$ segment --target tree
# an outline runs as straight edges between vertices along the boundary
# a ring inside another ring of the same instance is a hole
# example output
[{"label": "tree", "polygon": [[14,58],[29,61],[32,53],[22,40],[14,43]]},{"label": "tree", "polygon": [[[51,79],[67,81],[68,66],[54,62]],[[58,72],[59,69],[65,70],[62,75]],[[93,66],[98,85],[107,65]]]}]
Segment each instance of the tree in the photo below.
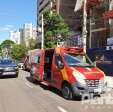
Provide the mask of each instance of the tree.
[{"label": "tree", "polygon": [[63,18],[55,12],[50,13],[50,11],[46,11],[44,14],[44,29],[45,33],[44,31],[45,35],[45,47],[52,47],[56,46],[56,44],[58,40],[59,36],[62,41],[67,35],[68,37],[69,31],[69,29],[67,24],[65,23]]},{"label": "tree", "polygon": [[10,40],[6,40],[1,43],[1,48],[9,48],[14,44],[16,44],[12,41]]},{"label": "tree", "polygon": [[0,51],[2,56],[4,57],[9,56],[11,51],[11,47],[15,44],[13,41],[9,40],[6,40],[2,42],[0,46]]},{"label": "tree", "polygon": [[2,51],[1,44],[0,46],[0,53]]},{"label": "tree", "polygon": [[16,60],[19,60],[24,57],[27,51],[27,47],[26,49],[25,45],[19,44],[21,45],[14,44],[11,50],[11,57]]},{"label": "tree", "polygon": [[36,49],[38,47],[38,43],[36,39],[31,38],[31,39],[28,40],[28,46],[29,44],[28,49],[31,50]]},{"label": "tree", "polygon": [[1,44],[0,47],[0,57],[2,52]]}]

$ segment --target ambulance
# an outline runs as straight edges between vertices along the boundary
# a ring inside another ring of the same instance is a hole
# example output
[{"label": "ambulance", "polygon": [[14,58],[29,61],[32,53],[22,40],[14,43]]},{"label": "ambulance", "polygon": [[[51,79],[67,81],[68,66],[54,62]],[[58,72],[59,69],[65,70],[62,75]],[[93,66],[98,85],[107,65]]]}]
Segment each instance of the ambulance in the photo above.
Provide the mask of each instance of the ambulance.
[{"label": "ambulance", "polygon": [[42,50],[40,49],[34,50],[34,53],[32,53],[32,60],[30,73],[33,80],[35,81],[44,82],[47,86],[51,86],[55,88],[56,88],[62,92],[62,96],[66,99],[72,100],[75,96],[81,96],[85,94],[100,94],[104,92],[105,92],[106,84],[105,76],[104,72],[95,66],[84,52],[82,48],[76,47],[57,47],[59,48],[47,49]]},{"label": "ambulance", "polygon": [[23,70],[27,71],[31,71],[31,63],[33,63],[33,58],[36,52],[37,54],[37,50],[39,50],[40,49],[35,49],[33,50],[28,51],[28,52],[23,59]]}]

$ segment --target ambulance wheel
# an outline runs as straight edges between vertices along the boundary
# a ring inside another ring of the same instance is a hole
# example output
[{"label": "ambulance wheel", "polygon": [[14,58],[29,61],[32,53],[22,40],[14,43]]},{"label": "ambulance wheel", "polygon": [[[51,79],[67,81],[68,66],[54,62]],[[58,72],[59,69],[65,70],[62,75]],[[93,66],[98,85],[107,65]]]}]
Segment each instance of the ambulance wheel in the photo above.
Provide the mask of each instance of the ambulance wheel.
[{"label": "ambulance wheel", "polygon": [[66,84],[63,85],[62,90],[62,94],[65,99],[72,100],[73,98],[73,93],[72,89],[70,85],[66,83]]}]

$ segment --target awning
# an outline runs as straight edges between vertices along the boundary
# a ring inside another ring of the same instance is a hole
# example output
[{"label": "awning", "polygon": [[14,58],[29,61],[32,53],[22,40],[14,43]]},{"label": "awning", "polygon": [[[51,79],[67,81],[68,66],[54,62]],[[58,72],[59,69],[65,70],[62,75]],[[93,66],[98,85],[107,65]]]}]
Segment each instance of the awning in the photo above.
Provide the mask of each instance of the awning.
[{"label": "awning", "polygon": [[103,1],[101,0],[87,0],[87,8],[91,8],[101,3]]},{"label": "awning", "polygon": [[113,10],[109,10],[109,11],[104,12],[103,17],[106,19],[112,18],[113,20]]},{"label": "awning", "polygon": [[[89,9],[101,3],[102,2],[104,1],[102,0],[87,0],[87,9]],[[85,0],[77,0],[75,6],[74,12],[75,10],[75,12],[81,9],[82,7],[83,9],[83,1]]]}]

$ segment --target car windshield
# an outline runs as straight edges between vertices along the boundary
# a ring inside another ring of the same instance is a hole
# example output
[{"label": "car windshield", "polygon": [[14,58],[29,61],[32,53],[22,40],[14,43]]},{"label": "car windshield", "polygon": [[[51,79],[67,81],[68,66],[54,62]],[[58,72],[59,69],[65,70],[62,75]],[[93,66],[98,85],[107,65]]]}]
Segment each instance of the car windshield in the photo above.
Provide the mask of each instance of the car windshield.
[{"label": "car windshield", "polygon": [[93,63],[91,61],[86,55],[80,54],[73,54],[67,53],[69,54],[65,53],[64,55],[64,59],[67,63],[68,65],[73,67],[74,66],[79,66],[90,67],[94,67]]},{"label": "car windshield", "polygon": [[6,60],[2,59],[4,60],[0,60],[0,64],[10,64],[14,62],[12,60],[8,60],[4,59]]}]

